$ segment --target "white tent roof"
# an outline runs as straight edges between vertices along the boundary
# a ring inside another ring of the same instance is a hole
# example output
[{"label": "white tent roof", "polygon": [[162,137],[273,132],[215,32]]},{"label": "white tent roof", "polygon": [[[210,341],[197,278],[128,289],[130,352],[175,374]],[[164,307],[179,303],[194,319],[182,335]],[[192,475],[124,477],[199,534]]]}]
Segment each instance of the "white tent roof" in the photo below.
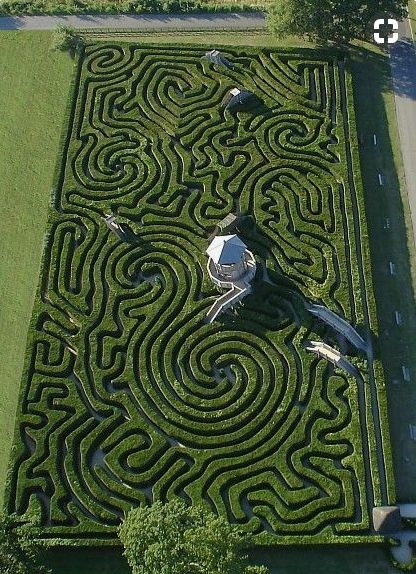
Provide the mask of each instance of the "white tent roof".
[{"label": "white tent roof", "polygon": [[246,251],[247,247],[240,239],[237,235],[225,235],[223,236],[216,236],[209,246],[206,252],[211,259],[217,264],[224,265],[230,265],[239,262],[243,257],[244,252]]}]

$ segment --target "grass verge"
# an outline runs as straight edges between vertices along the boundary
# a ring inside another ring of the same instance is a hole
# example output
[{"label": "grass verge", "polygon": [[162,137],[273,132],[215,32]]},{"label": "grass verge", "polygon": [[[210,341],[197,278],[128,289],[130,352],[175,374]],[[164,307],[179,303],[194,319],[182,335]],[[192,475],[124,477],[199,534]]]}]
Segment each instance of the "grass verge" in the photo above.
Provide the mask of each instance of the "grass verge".
[{"label": "grass verge", "polygon": [[156,31],[151,33],[126,30],[112,31],[104,29],[102,30],[88,30],[83,34],[86,38],[98,40],[102,41],[114,39],[118,41],[133,41],[146,44],[173,44],[177,43],[192,44],[219,45],[240,45],[249,46],[285,48],[296,47],[312,47],[315,45],[307,41],[304,41],[294,36],[290,36],[284,40],[280,40],[276,38],[271,34],[261,30],[239,31],[234,30],[198,31]]},{"label": "grass verge", "polygon": [[[2,32],[0,39],[3,86],[0,97],[4,113],[1,122],[3,136],[0,140],[0,176],[2,180],[1,203],[3,211],[3,244],[0,253],[0,288],[2,307],[0,319],[1,401],[0,428],[4,437],[0,447],[0,489],[2,487],[14,423],[14,416],[26,339],[26,331],[36,287],[46,212],[73,64],[68,55],[50,52],[50,32]],[[357,53],[354,65],[358,128],[364,140],[361,151],[363,177],[367,196],[366,203],[370,212],[369,221],[374,280],[381,333],[395,328],[391,305],[399,301],[406,319],[399,337],[393,330],[393,335],[379,341],[389,387],[390,422],[399,499],[410,498],[414,489],[415,471],[404,461],[405,449],[414,446],[409,438],[406,414],[409,405],[415,404],[416,384],[401,381],[400,365],[415,356],[414,328],[414,304],[409,260],[410,248],[407,237],[411,228],[403,177],[394,106],[387,58],[362,51]],[[388,574],[392,572],[381,548],[319,549],[285,549],[268,558],[273,573],[310,574],[322,572],[322,565],[329,574],[369,573]],[[66,549],[48,555],[48,564],[59,574],[128,573],[124,560],[112,551],[84,551],[75,555]],[[223,33],[217,34],[180,34],[140,35],[137,40],[157,42],[187,41],[194,42],[242,43],[242,33]],[[283,45],[264,34],[251,33],[244,36],[244,45]],[[399,278],[389,277],[388,262],[393,254],[400,273]],[[388,185],[381,191],[377,185],[378,168],[383,170]],[[385,216],[394,221],[394,229],[386,238]],[[377,133],[379,146],[376,154],[371,144],[373,133]],[[381,97],[375,97],[380,89]]]},{"label": "grass verge", "polygon": [[[353,61],[354,87],[358,129],[361,142],[360,155],[369,233],[373,280],[375,289],[380,336],[376,344],[376,350],[383,360],[389,408],[389,417],[397,497],[399,501],[415,501],[416,463],[416,444],[409,436],[409,423],[415,423],[416,381],[405,382],[403,378],[402,365],[412,367],[416,353],[416,318],[413,286],[416,282],[415,257],[411,218],[405,184],[390,73],[389,61],[386,55],[361,49],[356,51]],[[396,324],[395,310],[400,312],[403,320],[401,325]],[[378,174],[382,174],[384,186],[379,184]],[[394,264],[394,275],[390,269],[390,261]],[[374,134],[377,142],[375,146]]]},{"label": "grass verge", "polygon": [[2,88],[0,92],[0,106],[2,110],[0,148],[0,178],[1,182],[0,201],[2,212],[2,247],[0,251],[0,297],[1,303],[0,326],[0,430],[0,500],[2,499],[9,452],[13,435],[15,413],[25,349],[28,324],[31,315],[35,290],[37,286],[45,223],[57,152],[73,65],[68,55],[55,52],[50,49],[51,34],[35,32],[0,32],[0,67],[2,71]]},{"label": "grass verge", "polygon": [[414,0],[410,0],[409,3],[409,21],[411,28],[413,36],[413,40],[416,41],[416,1]]}]

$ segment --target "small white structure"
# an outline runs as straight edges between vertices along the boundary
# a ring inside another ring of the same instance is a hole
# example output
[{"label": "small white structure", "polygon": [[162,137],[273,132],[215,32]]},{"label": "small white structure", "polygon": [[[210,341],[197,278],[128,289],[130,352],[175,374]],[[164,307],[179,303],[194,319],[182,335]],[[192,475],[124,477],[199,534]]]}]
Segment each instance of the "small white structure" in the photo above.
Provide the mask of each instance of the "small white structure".
[{"label": "small white structure", "polygon": [[327,344],[320,341],[310,341],[306,346],[306,350],[313,352],[321,357],[326,359],[332,363],[337,367],[341,368],[348,372],[352,374],[356,374],[356,369],[338,350],[331,347]]},{"label": "small white structure", "polygon": [[408,367],[402,365],[402,373],[404,381],[409,382],[410,382],[410,371]]},{"label": "small white structure", "polygon": [[122,227],[118,224],[114,215],[105,215],[104,217],[104,221],[107,227],[116,235],[121,239],[124,240],[125,238],[125,233]]},{"label": "small white structure", "polygon": [[205,53],[205,58],[209,60],[211,62],[215,64],[220,65],[231,68],[233,67],[232,63],[223,56],[218,50],[214,49]]},{"label": "small white structure", "polygon": [[206,252],[209,257],[207,268],[212,281],[221,287],[231,288],[230,283],[235,283],[238,281],[243,281],[250,282],[255,275],[256,265],[253,254],[249,251],[244,243],[236,234],[232,235],[217,236],[213,239]]},{"label": "small white structure", "polygon": [[219,235],[213,239],[206,252],[209,257],[207,267],[208,272],[211,279],[215,284],[224,289],[228,289],[228,291],[217,299],[210,309],[207,315],[207,321],[211,323],[216,317],[227,309],[234,306],[246,296],[251,293],[251,283],[256,273],[256,264],[254,256],[248,249],[244,242],[236,235]]}]

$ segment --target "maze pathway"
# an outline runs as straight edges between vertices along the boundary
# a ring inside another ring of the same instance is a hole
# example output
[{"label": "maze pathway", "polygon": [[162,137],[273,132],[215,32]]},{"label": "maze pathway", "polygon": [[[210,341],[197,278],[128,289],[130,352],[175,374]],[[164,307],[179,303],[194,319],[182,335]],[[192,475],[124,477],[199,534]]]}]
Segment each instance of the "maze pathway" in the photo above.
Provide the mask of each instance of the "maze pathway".
[{"label": "maze pathway", "polygon": [[[67,136],[62,149],[61,168],[50,211],[40,282],[31,322],[9,485],[9,510],[38,516],[44,537],[107,542],[115,538],[117,525],[130,506],[178,496],[191,503],[203,502],[262,541],[330,541],[370,533],[369,509],[381,496],[372,471],[376,439],[368,390],[371,360],[356,378],[304,350],[306,339],[320,336],[337,337],[306,311],[306,302],[325,305],[354,325],[366,325],[366,301],[373,298],[371,287],[363,291],[361,249],[367,238],[357,236],[366,220],[354,184],[348,144],[355,141],[354,124],[349,125],[350,80],[342,55],[328,52],[304,53],[227,49],[224,54],[234,65],[232,69],[218,69],[202,58],[206,47],[146,47],[103,43],[88,46],[78,66]],[[207,275],[205,249],[216,222],[237,209],[253,218],[256,226],[240,231],[245,242],[269,273],[268,283],[259,277],[240,309],[208,325],[205,316],[218,294]],[[232,113],[220,106],[225,94],[235,85],[254,92],[260,103],[252,110]],[[126,241],[112,233],[102,220],[110,212],[126,227]]]}]

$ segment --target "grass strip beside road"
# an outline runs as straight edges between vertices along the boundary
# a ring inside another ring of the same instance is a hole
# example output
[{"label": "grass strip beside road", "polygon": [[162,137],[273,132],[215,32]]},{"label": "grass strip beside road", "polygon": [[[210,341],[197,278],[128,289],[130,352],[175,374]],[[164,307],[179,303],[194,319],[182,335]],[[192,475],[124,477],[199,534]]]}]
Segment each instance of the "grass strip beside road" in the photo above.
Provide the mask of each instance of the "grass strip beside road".
[{"label": "grass strip beside road", "polygon": [[222,45],[229,46],[247,46],[277,48],[302,47],[314,48],[314,44],[307,41],[303,41],[294,36],[290,36],[284,40],[280,40],[263,30],[255,30],[243,31],[231,30],[195,31],[156,31],[151,33],[143,31],[127,30],[112,31],[104,29],[102,30],[83,30],[83,36],[91,41],[104,41],[106,40],[126,42],[136,42],[146,44],[169,44],[182,43],[210,45],[217,47]]},{"label": "grass strip beside road", "polygon": [[[416,424],[416,379],[415,375],[416,341],[416,311],[413,286],[416,282],[415,255],[411,217],[405,182],[395,110],[394,98],[388,57],[384,54],[357,50],[353,60],[354,86],[358,131],[361,141],[360,155],[369,233],[373,280],[375,289],[380,336],[376,344],[376,352],[381,356],[386,377],[390,427],[397,496],[399,501],[416,501],[416,442],[411,440],[409,433],[409,424]],[[404,382],[402,366],[408,366],[411,373],[411,382]],[[396,324],[396,310],[401,314],[402,325]],[[378,174],[382,174],[383,186],[379,183]],[[394,275],[390,269],[390,261],[394,266]],[[374,133],[378,143],[374,144]]]}]

